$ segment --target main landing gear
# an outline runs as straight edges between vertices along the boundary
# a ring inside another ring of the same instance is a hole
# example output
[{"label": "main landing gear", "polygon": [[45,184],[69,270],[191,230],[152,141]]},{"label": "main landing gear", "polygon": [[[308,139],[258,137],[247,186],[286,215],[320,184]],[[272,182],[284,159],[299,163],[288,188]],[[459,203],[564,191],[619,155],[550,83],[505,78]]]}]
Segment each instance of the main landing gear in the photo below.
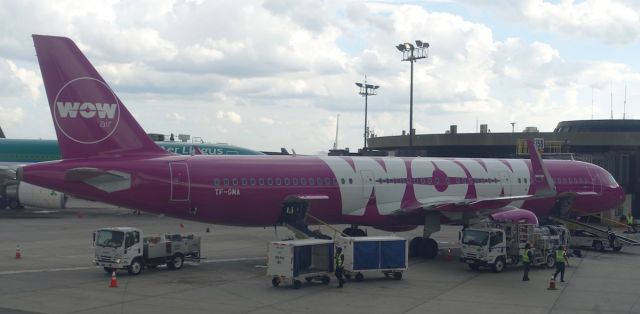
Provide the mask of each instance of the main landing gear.
[{"label": "main landing gear", "polygon": [[343,230],[343,234],[344,234],[349,237],[366,237],[367,235],[366,231],[363,230],[357,227],[359,226],[355,225],[351,225],[350,227],[346,228]]},{"label": "main landing gear", "polygon": [[410,257],[420,257],[428,259],[431,259],[436,257],[438,253],[438,244],[435,240],[431,238],[419,237],[415,237],[410,241],[409,248]]},{"label": "main landing gear", "polygon": [[438,244],[434,239],[430,238],[430,235],[440,230],[440,214],[436,212],[426,213],[423,233],[423,237],[416,237],[410,241],[409,248],[409,257],[420,257],[428,259],[436,258],[439,249]]}]

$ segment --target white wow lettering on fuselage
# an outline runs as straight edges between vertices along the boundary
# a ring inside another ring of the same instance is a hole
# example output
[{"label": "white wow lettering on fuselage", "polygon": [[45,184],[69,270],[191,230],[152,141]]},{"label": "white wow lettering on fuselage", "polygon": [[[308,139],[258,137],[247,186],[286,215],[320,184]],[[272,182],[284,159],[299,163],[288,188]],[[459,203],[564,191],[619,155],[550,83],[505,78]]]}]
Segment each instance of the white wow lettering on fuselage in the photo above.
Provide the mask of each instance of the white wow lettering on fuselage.
[{"label": "white wow lettering on fuselage", "polygon": [[[528,180],[530,176],[527,164],[521,160],[502,161],[494,159],[484,159],[480,160],[466,159],[416,158],[407,163],[406,159],[394,158],[383,158],[377,159],[364,157],[351,159],[353,166],[343,158],[322,157],[338,180],[342,201],[342,213],[350,215],[363,215],[371,196],[375,195],[377,209],[381,215],[390,214],[401,208],[404,201],[423,203],[433,200],[444,199],[463,199],[468,196],[477,198],[527,194],[529,187]],[[341,178],[353,178],[354,184],[342,183]],[[410,195],[415,195],[415,199],[402,199]],[[473,185],[473,195],[467,195],[471,190],[469,185]],[[408,178],[409,169],[411,173],[411,179]]]},{"label": "white wow lettering on fuselage", "polygon": [[81,117],[89,119],[95,117],[96,113],[100,119],[114,119],[118,104],[82,102],[62,102],[58,101],[56,105],[60,118],[76,118],[79,112]]}]

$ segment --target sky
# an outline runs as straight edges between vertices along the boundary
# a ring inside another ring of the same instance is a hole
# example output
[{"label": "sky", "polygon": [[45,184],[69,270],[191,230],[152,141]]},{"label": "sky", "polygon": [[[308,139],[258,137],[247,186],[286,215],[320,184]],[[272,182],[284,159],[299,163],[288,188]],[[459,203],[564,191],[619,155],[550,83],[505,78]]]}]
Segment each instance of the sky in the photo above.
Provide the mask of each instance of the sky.
[{"label": "sky", "polygon": [[396,136],[409,128],[410,65],[394,46],[419,39],[430,44],[428,56],[414,64],[414,127],[417,133],[442,133],[455,123],[459,133],[476,132],[478,124],[487,124],[491,132],[511,132],[514,121],[516,133],[531,125],[542,131],[552,131],[559,121],[612,118],[640,119],[640,1],[622,0],[522,0],[380,1],[242,0],[192,1],[188,0],[84,1],[67,0],[47,1],[0,1],[0,103],[0,126],[9,138],[56,138],[30,34],[62,35],[73,39],[148,133],[187,134],[212,142],[223,142],[263,151],[279,151],[282,146],[302,154],[326,154],[335,141],[336,121],[339,114],[338,147],[354,150],[363,147],[364,102],[355,83],[364,81],[380,87],[377,95],[368,97],[368,123],[375,136]]}]

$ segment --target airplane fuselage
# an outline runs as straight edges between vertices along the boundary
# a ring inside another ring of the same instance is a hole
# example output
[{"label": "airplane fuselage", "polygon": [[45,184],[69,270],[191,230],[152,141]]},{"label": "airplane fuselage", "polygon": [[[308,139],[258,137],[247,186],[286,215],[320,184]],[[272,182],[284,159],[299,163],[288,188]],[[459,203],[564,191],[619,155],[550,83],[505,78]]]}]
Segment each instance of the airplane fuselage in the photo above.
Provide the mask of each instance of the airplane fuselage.
[{"label": "airplane fuselage", "polygon": [[[415,226],[423,223],[422,213],[398,214],[398,210],[434,200],[463,198],[472,199],[535,194],[530,160],[520,159],[389,158],[373,157],[252,156],[198,156],[164,156],[152,158],[133,157],[113,163],[113,159],[93,159],[89,162],[69,160],[30,165],[23,169],[22,176],[27,182],[56,189],[72,195],[91,196],[96,200],[181,218],[219,224],[253,226],[267,226],[275,224],[282,213],[282,204],[287,199],[310,198],[310,213],[326,222],[381,226]],[[592,193],[575,196],[573,206],[585,213],[600,212],[618,205],[624,196],[620,188],[606,171],[595,165],[576,161],[548,160],[544,162],[556,184],[558,196],[566,191]],[[66,171],[85,167],[130,174],[130,188],[112,192],[108,192],[82,182],[68,180],[60,185]],[[509,206],[530,210],[539,216],[548,216],[555,203],[555,197],[512,202]],[[452,222],[462,222],[462,212],[444,212],[444,219]]]}]

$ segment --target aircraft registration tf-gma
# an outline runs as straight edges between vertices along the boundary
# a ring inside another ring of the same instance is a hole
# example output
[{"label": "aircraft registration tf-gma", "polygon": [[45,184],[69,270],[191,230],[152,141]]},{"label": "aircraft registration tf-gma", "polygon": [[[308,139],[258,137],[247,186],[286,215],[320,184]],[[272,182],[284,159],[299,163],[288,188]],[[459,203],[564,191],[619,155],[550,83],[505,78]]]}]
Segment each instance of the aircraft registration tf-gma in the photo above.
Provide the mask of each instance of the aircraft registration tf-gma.
[{"label": "aircraft registration tf-gma", "polygon": [[[594,165],[577,161],[555,160],[543,161],[530,142],[531,160],[432,158],[327,157],[309,156],[183,156],[171,155],[151,141],[124,105],[73,42],[69,38],[33,35],[34,42],[62,155],[62,160],[29,165],[18,170],[18,177],[30,183],[59,190],[72,195],[125,207],[210,223],[247,226],[269,226],[282,222],[294,225],[303,225],[307,212],[329,224],[352,224],[346,231],[352,235],[362,233],[356,226],[372,226],[383,230],[398,231],[424,226],[424,236],[412,240],[411,247],[425,257],[437,255],[437,243],[428,237],[440,228],[440,223],[468,223],[479,217],[491,216],[498,219],[536,219],[536,215],[548,215],[556,211],[566,214],[576,207],[589,214],[620,206],[624,198],[623,191],[608,172]],[[67,103],[79,103],[77,116],[61,115]]]}]

